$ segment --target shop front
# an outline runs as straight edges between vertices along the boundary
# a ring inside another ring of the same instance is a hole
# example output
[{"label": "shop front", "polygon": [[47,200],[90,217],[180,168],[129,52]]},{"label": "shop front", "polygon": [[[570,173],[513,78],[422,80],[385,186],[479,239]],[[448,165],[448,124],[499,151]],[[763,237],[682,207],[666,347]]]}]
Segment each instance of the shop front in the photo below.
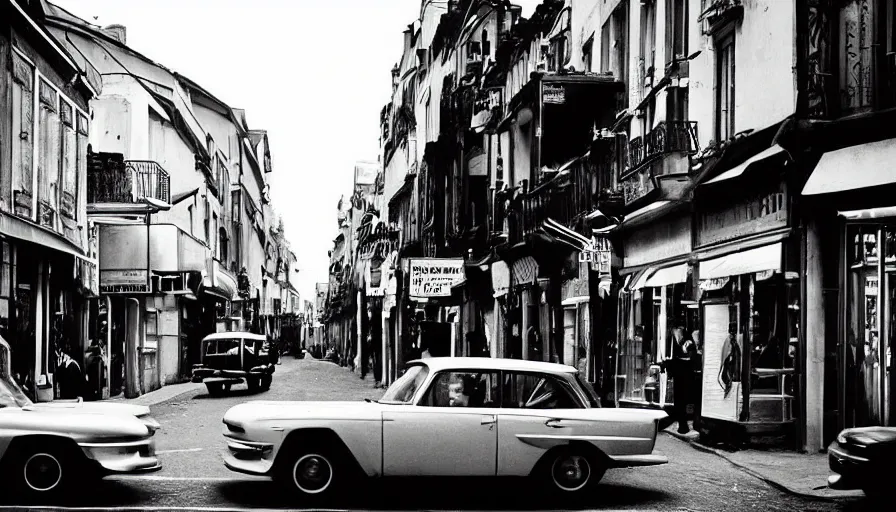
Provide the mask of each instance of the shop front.
[{"label": "shop front", "polygon": [[801,272],[803,241],[792,221],[792,201],[779,166],[766,169],[764,178],[748,180],[728,179],[708,182],[698,188],[696,195],[696,225],[694,257],[697,262],[696,275],[699,285],[700,335],[698,345],[702,345],[702,378],[699,401],[701,434],[736,443],[759,439],[797,441],[801,424],[799,365],[803,321]]},{"label": "shop front", "polygon": [[829,239],[837,257],[831,262],[825,261],[825,274],[834,276],[834,282],[839,284],[839,296],[834,307],[826,310],[826,323],[837,334],[827,348],[834,366],[826,368],[826,408],[837,418],[825,424],[824,441],[829,442],[842,428],[896,425],[896,381],[892,377],[896,339],[896,199],[896,177],[891,167],[896,154],[896,138],[879,141],[851,146],[825,153],[814,168],[802,191],[803,198],[813,209],[813,214],[819,218],[820,231],[822,240]]},{"label": "shop front", "polygon": [[679,327],[689,334],[697,330],[697,315],[688,286],[692,237],[691,214],[671,207],[667,214],[651,223],[622,225],[623,267],[620,271],[622,281],[619,295],[616,366],[616,402],[623,407],[667,408],[672,402],[671,381],[659,364],[672,354],[672,332]]},{"label": "shop front", "polygon": [[157,224],[148,226],[137,224],[102,224],[99,230],[99,285],[102,298],[98,306],[107,321],[104,327],[110,340],[111,395],[121,391],[128,397],[136,397],[167,384],[179,382],[193,360],[190,344],[198,345],[200,332],[190,327],[199,320],[195,311],[202,274],[207,272],[207,249],[203,244],[171,224]]}]

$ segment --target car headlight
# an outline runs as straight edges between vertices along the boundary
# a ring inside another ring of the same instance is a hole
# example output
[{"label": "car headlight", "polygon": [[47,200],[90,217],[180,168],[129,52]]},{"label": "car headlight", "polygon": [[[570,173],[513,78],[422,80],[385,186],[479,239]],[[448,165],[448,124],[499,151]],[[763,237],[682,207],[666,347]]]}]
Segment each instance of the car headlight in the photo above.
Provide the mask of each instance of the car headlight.
[{"label": "car headlight", "polygon": [[836,439],[838,443],[842,445],[847,444],[847,440],[844,434],[844,432],[841,432],[837,437]]},{"label": "car headlight", "polygon": [[149,431],[150,436],[154,435],[161,427],[157,420],[151,417],[147,416],[143,416],[138,418],[142,421]]}]

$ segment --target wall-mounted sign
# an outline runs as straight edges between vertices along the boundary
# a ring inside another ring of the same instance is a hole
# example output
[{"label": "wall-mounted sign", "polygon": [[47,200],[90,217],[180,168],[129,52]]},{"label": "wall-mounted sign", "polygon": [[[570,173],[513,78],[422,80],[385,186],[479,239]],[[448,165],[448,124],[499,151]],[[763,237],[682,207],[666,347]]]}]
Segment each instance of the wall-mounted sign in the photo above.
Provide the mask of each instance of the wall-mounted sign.
[{"label": "wall-mounted sign", "polygon": [[565,88],[561,85],[544,84],[543,89],[543,102],[546,104],[565,104]]},{"label": "wall-mounted sign", "polygon": [[443,259],[426,258],[422,259],[410,259],[409,264],[410,269],[409,274],[410,283],[409,296],[419,298],[442,297],[451,296],[452,287],[462,281],[465,277],[463,259],[459,258]]},{"label": "wall-mounted sign", "polygon": [[651,169],[649,166],[637,172],[630,176],[623,182],[624,199],[626,206],[652,192],[657,187],[654,181],[651,177]]},{"label": "wall-mounted sign", "polygon": [[697,237],[697,245],[702,246],[727,241],[746,236],[786,227],[788,223],[788,213],[789,207],[785,183],[780,182],[758,193],[733,201],[725,202],[715,207],[708,207],[702,210],[698,217]]},{"label": "wall-mounted sign", "polygon": [[112,294],[129,293],[150,293],[150,285],[148,281],[148,270],[130,269],[132,270],[100,270],[100,292]]},{"label": "wall-mounted sign", "polygon": [[600,275],[607,275],[611,273],[612,246],[609,240],[605,238],[601,238],[593,237],[591,243],[584,251],[579,254],[579,263],[590,263],[592,270],[598,271]]}]

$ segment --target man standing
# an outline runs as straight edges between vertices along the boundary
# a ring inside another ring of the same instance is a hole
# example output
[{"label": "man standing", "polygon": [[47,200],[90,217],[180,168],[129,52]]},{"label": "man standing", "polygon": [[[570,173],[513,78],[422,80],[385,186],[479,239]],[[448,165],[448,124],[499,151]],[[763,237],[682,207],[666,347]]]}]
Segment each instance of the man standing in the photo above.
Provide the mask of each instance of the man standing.
[{"label": "man standing", "polygon": [[672,357],[664,361],[664,367],[668,370],[673,383],[674,418],[678,423],[678,433],[687,434],[690,430],[688,423],[687,407],[690,400],[694,377],[694,360],[697,355],[697,347],[682,325],[677,325],[673,330]]}]

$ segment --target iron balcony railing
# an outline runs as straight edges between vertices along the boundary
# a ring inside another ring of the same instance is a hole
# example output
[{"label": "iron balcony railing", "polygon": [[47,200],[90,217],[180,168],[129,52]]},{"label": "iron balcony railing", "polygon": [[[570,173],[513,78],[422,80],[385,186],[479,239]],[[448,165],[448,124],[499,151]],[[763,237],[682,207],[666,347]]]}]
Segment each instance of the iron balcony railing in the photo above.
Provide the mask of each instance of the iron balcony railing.
[{"label": "iron balcony railing", "polygon": [[572,228],[581,216],[589,213],[597,207],[598,196],[593,191],[595,187],[592,181],[596,176],[588,156],[584,156],[573,162],[566,170],[568,174],[553,179],[520,196],[517,200],[509,220],[510,227],[509,238],[511,245],[525,241],[525,237],[541,228],[544,221],[550,218],[568,227]]},{"label": "iron balcony railing", "polygon": [[624,175],[634,172],[655,158],[669,153],[678,152],[694,153],[700,150],[697,135],[697,121],[666,121],[660,123],[650,132],[646,136],[633,139],[628,143],[628,164],[625,170]]},{"label": "iron balcony railing", "polygon": [[98,168],[91,168],[89,174],[88,203],[133,203],[148,198],[170,203],[170,176],[161,165],[153,161],[144,161],[131,160],[122,162],[110,161]]}]

